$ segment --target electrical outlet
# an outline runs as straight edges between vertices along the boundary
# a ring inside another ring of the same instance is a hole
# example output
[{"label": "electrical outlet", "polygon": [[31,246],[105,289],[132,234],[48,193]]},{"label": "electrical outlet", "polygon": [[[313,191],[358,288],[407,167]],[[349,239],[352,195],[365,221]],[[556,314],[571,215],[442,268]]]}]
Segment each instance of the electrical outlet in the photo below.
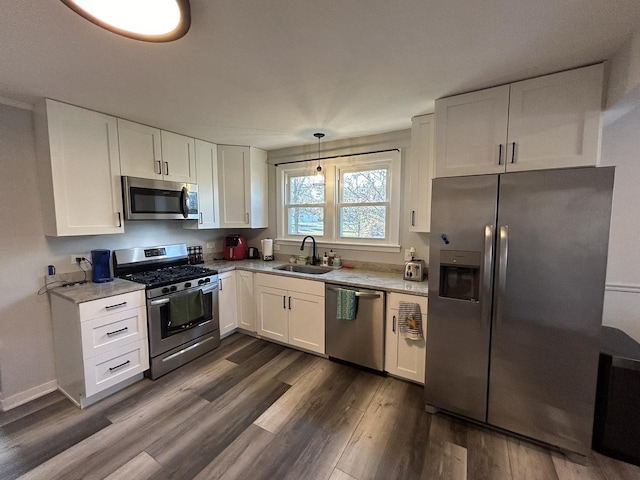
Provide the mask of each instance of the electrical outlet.
[{"label": "electrical outlet", "polygon": [[70,263],[73,265],[77,265],[77,258],[85,258],[88,260],[90,260],[90,254],[84,253],[86,254],[75,254],[70,256]]},{"label": "electrical outlet", "polygon": [[213,251],[215,251],[216,247],[216,242],[206,242],[205,248],[208,250]]},{"label": "electrical outlet", "polygon": [[274,243],[273,247],[274,251],[280,251],[280,245],[276,243]]},{"label": "electrical outlet", "polygon": [[410,248],[405,249],[404,254],[404,261],[411,261],[412,259],[412,249],[414,253],[415,251],[415,250],[416,249]]}]

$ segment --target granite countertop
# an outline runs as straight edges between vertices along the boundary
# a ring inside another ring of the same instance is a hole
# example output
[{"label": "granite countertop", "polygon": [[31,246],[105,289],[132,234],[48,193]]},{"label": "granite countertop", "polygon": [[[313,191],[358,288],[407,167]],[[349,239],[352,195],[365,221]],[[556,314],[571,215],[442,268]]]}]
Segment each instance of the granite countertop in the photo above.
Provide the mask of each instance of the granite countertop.
[{"label": "granite countertop", "polygon": [[428,281],[416,282],[402,280],[402,273],[393,273],[368,270],[343,268],[319,275],[274,270],[274,268],[285,264],[285,262],[273,261],[251,260],[228,261],[224,260],[215,260],[204,263],[205,267],[216,269],[220,273],[236,269],[294,277],[323,282],[339,284],[356,287],[378,289],[386,291],[410,294],[421,296],[428,296]]},{"label": "granite countertop", "polygon": [[77,284],[64,287],[57,287],[50,290],[50,293],[71,301],[77,304],[91,301],[103,298],[132,292],[145,289],[145,285],[118,278],[115,278],[113,282],[99,283],[88,282],[83,284]]},{"label": "granite countertop", "polygon": [[[231,271],[238,269],[261,273],[265,273],[286,276],[363,288],[378,289],[390,292],[406,293],[421,296],[428,296],[428,281],[414,282],[403,280],[401,273],[395,273],[358,269],[341,268],[321,275],[308,274],[278,270],[274,270],[274,267],[284,265],[284,262],[255,260],[243,260],[237,261],[215,260],[204,264],[205,267],[216,269],[220,273]],[[77,304],[145,289],[144,285],[115,277],[114,282],[102,283],[88,283],[53,288],[50,293],[71,301]]]}]

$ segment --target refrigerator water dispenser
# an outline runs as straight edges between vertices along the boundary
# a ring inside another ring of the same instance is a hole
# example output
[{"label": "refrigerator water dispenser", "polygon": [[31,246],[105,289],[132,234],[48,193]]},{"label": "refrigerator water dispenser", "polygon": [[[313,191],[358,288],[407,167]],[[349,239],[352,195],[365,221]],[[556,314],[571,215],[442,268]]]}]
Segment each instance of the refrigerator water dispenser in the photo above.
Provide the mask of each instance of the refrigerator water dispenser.
[{"label": "refrigerator water dispenser", "polygon": [[440,252],[440,289],[439,296],[449,298],[479,302],[481,259],[481,252],[449,251],[444,250]]}]

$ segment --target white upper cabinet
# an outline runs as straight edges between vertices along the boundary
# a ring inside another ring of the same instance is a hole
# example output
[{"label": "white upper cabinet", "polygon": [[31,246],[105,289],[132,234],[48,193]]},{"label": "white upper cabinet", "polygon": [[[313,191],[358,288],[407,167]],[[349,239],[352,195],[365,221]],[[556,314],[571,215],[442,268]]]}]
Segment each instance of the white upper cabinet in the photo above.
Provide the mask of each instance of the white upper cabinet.
[{"label": "white upper cabinet", "polygon": [[433,178],[434,114],[417,116],[412,119],[411,148],[407,173],[410,179],[409,202],[409,231],[416,232],[430,232],[431,188],[431,182]]},{"label": "white upper cabinet", "polygon": [[193,138],[121,119],[118,120],[119,149],[122,175],[153,179],[161,179],[183,183],[196,183],[195,145]]},{"label": "white upper cabinet", "polygon": [[545,76],[476,92],[436,100],[436,135],[435,139],[436,177],[498,173],[527,170],[584,166],[594,166],[599,163],[601,134],[601,115],[604,66],[600,64]]},{"label": "white upper cabinet", "polygon": [[267,170],[266,161],[267,155],[265,151],[251,147],[218,145],[218,184],[220,212],[220,228],[264,228],[268,227],[267,194]]},{"label": "white upper cabinet", "polygon": [[194,229],[210,229],[219,227],[219,205],[218,182],[217,151],[217,145],[211,143],[196,139],[195,144],[196,178],[198,189],[199,217],[197,221],[188,221],[182,222],[183,228]]},{"label": "white upper cabinet", "polygon": [[436,167],[435,177],[498,173],[504,172],[504,144],[506,140],[508,119],[509,89],[508,85],[442,99],[436,101],[435,106],[436,127],[435,142]]},{"label": "white upper cabinet", "polygon": [[136,123],[121,119],[117,119],[121,170],[122,176],[130,176],[142,178],[157,179],[162,179],[162,171],[163,173],[161,138],[160,129]]},{"label": "white upper cabinet", "polygon": [[196,183],[195,150],[194,139],[186,136],[162,130],[161,135],[163,167],[163,175],[165,180],[188,183]]},{"label": "white upper cabinet", "polygon": [[601,115],[604,67],[601,63],[593,66],[519,82],[511,85],[507,148],[506,171],[515,171],[564,167],[593,166],[599,164],[601,136]]},{"label": "white upper cabinet", "polygon": [[45,223],[44,230],[47,236],[63,236],[124,233],[117,123],[117,118],[47,99],[36,105],[35,120],[40,188]]}]

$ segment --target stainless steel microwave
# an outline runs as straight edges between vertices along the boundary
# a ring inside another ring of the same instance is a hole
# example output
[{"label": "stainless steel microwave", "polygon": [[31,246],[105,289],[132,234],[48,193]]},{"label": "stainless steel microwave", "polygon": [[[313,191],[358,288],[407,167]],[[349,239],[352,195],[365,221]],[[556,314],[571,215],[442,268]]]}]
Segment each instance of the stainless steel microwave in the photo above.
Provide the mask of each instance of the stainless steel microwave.
[{"label": "stainless steel microwave", "polygon": [[125,215],[125,219],[134,220],[167,219],[198,219],[198,186],[194,184],[123,176],[122,179]]}]

